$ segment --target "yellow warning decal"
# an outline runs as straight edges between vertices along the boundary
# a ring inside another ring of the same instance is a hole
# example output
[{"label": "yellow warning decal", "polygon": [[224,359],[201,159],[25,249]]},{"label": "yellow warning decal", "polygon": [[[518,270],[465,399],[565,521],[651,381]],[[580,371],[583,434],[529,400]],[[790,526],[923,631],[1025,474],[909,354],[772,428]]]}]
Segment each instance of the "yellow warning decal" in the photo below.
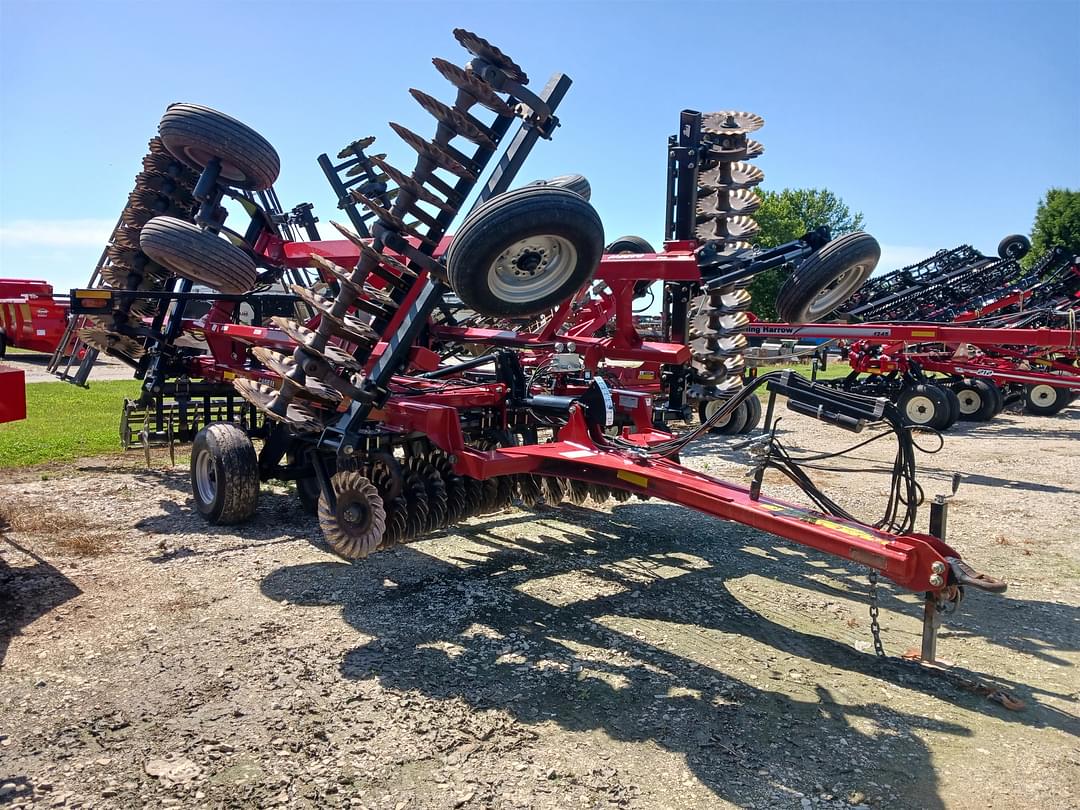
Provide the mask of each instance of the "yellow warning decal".
[{"label": "yellow warning decal", "polygon": [[911,335],[914,337],[935,337],[937,334],[936,330],[912,330]]},{"label": "yellow warning decal", "polygon": [[877,543],[881,545],[887,545],[890,540],[878,536],[860,527],[838,522],[825,517],[791,507],[780,506],[776,504],[760,503],[762,509],[828,529],[853,537]]},{"label": "yellow warning decal", "polygon": [[650,481],[645,477],[635,473],[623,470],[619,470],[617,473],[617,478],[638,486],[646,489]]},{"label": "yellow warning decal", "polygon": [[231,380],[237,377],[236,372],[227,371],[223,371],[223,379],[227,380]]},{"label": "yellow warning decal", "polygon": [[74,297],[81,299],[85,298],[89,299],[104,298],[111,298],[112,294],[112,290],[85,289],[75,290],[76,296]]}]

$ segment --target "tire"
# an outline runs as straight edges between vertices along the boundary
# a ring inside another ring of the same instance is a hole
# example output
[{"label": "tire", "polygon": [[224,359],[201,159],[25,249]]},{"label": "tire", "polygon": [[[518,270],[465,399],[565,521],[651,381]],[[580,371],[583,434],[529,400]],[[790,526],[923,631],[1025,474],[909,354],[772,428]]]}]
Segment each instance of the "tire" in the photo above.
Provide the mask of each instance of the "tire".
[{"label": "tire", "polygon": [[[604,254],[647,254],[656,252],[654,247],[644,238],[632,235],[618,238],[604,248]],[[634,298],[639,298],[647,294],[653,282],[645,278],[636,282],[634,288]]]},{"label": "tire", "polygon": [[960,415],[960,404],[958,396],[951,388],[944,385],[936,385],[944,394],[948,402],[949,408],[949,417],[947,422],[941,430],[947,430],[953,427],[959,419]]},{"label": "tire", "polygon": [[1002,239],[998,246],[997,253],[1000,258],[1018,260],[1027,254],[1031,248],[1031,242],[1027,237],[1021,234],[1013,234]]},{"label": "tire", "polygon": [[926,427],[940,431],[946,429],[952,416],[952,408],[944,390],[935,385],[921,383],[915,385],[907,386],[902,390],[897,400],[897,405],[901,413],[904,423],[910,426]]},{"label": "tire", "polygon": [[6,355],[7,343],[6,333],[0,330],[0,360],[4,359]]},{"label": "tire", "polygon": [[260,481],[257,456],[250,438],[238,427],[231,423],[212,423],[198,432],[192,445],[191,464],[192,491],[196,508],[212,525],[229,525],[244,522],[254,514],[257,504]]},{"label": "tire", "polygon": [[242,294],[250,291],[256,282],[257,268],[252,258],[242,250],[226,240],[195,225],[176,218],[162,216],[151,219],[140,232],[140,248],[147,256],[186,279],[229,294]]},{"label": "tire", "polygon": [[[743,432],[749,417],[749,411],[745,400],[728,416],[727,420],[711,428],[710,433],[721,435],[733,435]],[[698,411],[699,419],[703,424],[725,400],[710,400],[699,403]]]},{"label": "tire", "polygon": [[963,380],[952,385],[951,390],[958,396],[959,410],[959,419],[963,421],[982,422],[987,421],[994,416],[998,405],[998,398],[990,384],[983,380]]},{"label": "tire", "polygon": [[577,174],[570,174],[556,177],[551,179],[535,181],[527,185],[530,187],[543,186],[551,186],[565,188],[572,191],[580,196],[588,202],[591,198],[591,186],[589,182],[583,175]]},{"label": "tire", "polygon": [[748,413],[747,421],[739,432],[743,434],[748,434],[755,430],[758,426],[761,420],[762,414],[762,407],[760,399],[755,394],[749,397],[746,402]]},{"label": "tire", "polygon": [[467,217],[447,251],[447,268],[450,285],[466,307],[488,317],[525,317],[547,311],[567,299],[591,279],[600,261],[604,243],[602,221],[589,202],[570,190],[554,186],[529,186],[494,197]]},{"label": "tire", "polygon": [[213,157],[221,161],[220,183],[242,189],[261,190],[269,188],[277,179],[280,169],[280,159],[274,147],[255,131],[239,121],[214,109],[197,104],[175,103],[168,107],[159,124],[158,131],[164,145],[176,158],[201,171]]},{"label": "tire", "polygon": [[880,245],[874,237],[863,232],[854,232],[832,240],[802,263],[781,288],[776,300],[776,308],[781,320],[790,323],[810,323],[820,320],[836,309],[858,290],[874,270],[880,258]]},{"label": "tire", "polygon": [[1069,404],[1070,400],[1068,389],[1055,387],[1045,384],[1025,385],[1024,408],[1026,412],[1033,415],[1048,416],[1057,414]]}]

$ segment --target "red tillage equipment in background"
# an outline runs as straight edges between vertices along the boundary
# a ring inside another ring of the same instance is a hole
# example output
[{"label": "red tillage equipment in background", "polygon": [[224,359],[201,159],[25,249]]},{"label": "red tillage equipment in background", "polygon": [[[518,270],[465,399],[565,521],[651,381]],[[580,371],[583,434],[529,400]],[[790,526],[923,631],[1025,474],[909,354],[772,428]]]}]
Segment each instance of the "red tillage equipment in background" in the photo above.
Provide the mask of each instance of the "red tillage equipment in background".
[{"label": "red tillage equipment in background", "polygon": [[25,379],[23,371],[0,364],[0,423],[4,423],[26,419]]},{"label": "red tillage equipment in background", "polygon": [[12,279],[0,279],[0,357],[4,356],[7,346],[48,353],[54,352],[63,336],[66,328],[69,308],[66,296],[54,297],[52,285],[42,280]]}]

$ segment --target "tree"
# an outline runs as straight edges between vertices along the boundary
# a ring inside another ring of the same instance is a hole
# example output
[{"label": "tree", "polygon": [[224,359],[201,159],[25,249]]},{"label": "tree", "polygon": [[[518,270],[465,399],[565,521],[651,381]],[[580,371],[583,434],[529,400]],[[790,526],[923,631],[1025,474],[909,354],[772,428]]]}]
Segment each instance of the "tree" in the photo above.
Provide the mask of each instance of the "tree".
[{"label": "tree", "polygon": [[1023,266],[1030,267],[1050,248],[1056,246],[1063,246],[1074,254],[1080,253],[1080,191],[1060,188],[1050,188],[1038,205],[1032,230],[1032,249],[1022,261]]},{"label": "tree", "polygon": [[[858,212],[852,214],[847,204],[829,189],[785,189],[778,192],[758,191],[764,200],[754,217],[762,228],[754,242],[760,247],[773,247],[798,238],[812,229],[824,225],[830,227],[833,237],[861,229],[863,224],[863,215]],[[776,294],[791,273],[781,268],[760,273],[749,286],[753,298],[751,309],[758,317],[768,320],[776,320],[775,302]]]}]

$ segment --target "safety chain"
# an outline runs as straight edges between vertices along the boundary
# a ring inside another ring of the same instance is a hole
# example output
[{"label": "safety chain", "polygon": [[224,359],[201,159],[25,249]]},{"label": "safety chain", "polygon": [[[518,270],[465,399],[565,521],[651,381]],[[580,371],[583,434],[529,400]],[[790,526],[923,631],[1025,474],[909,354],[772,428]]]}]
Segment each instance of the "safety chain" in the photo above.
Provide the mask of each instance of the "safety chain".
[{"label": "safety chain", "polygon": [[878,573],[876,569],[871,569],[869,573],[869,604],[870,628],[873,639],[875,654],[882,658],[886,656],[880,634],[878,592]]}]

